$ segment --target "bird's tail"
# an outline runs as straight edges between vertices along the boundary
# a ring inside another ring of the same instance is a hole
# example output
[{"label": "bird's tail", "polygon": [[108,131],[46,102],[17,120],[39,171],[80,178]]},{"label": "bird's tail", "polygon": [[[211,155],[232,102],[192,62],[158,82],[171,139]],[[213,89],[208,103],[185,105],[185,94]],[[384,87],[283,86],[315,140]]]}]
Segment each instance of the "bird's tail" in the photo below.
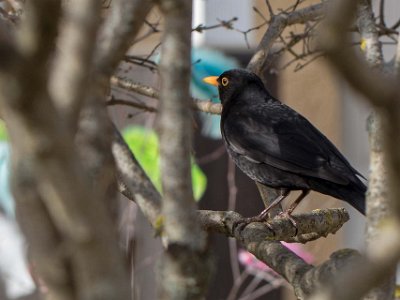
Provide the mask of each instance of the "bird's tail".
[{"label": "bird's tail", "polygon": [[366,205],[365,196],[367,188],[362,181],[355,177],[355,180],[353,180],[346,186],[341,185],[334,183],[326,181],[322,184],[314,181],[312,189],[313,189],[322,193],[329,195],[347,202],[365,216]]}]

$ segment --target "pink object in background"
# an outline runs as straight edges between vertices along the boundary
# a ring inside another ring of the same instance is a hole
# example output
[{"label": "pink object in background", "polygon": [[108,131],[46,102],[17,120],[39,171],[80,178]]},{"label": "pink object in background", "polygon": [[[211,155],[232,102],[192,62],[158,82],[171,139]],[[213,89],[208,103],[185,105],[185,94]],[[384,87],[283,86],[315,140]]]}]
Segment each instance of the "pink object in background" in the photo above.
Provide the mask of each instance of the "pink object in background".
[{"label": "pink object in background", "polygon": [[[268,272],[276,274],[273,270],[269,268],[266,264],[259,260],[252,254],[246,250],[240,249],[238,255],[239,262],[248,269],[248,271],[258,272],[262,271],[263,272]],[[283,246],[287,247],[288,249],[292,251],[308,263],[312,263],[314,259],[311,253],[304,250],[302,244],[298,243],[291,243],[281,242]]]}]

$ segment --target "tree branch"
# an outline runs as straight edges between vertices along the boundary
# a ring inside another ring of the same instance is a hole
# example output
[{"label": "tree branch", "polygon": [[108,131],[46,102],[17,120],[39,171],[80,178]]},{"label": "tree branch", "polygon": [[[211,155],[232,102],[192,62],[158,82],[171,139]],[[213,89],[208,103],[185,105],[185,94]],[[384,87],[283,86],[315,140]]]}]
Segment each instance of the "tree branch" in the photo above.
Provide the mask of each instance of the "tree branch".
[{"label": "tree branch", "polygon": [[115,159],[118,172],[119,182],[119,188],[128,199],[135,201],[138,206],[154,228],[158,231],[162,225],[161,210],[161,196],[145,173],[124,141],[118,130],[114,126],[114,136],[112,146],[112,151]]},{"label": "tree branch", "polygon": [[[370,169],[371,171],[369,181],[368,193],[366,197],[367,211],[366,233],[367,253],[373,248],[381,233],[381,224],[391,217],[390,200],[388,196],[388,177],[386,165],[386,154],[383,150],[384,123],[384,116],[380,111],[375,111],[369,116],[368,127],[370,146]],[[379,33],[375,23],[375,20],[370,0],[360,0],[357,7],[357,24],[362,40],[366,45],[363,51],[367,62],[372,69],[383,71],[383,61],[382,46],[379,40]],[[387,281],[382,285],[375,287],[363,299],[389,299],[393,297],[395,286],[395,268],[393,268],[391,279]]]},{"label": "tree branch", "polygon": [[[381,176],[383,166],[388,168],[388,195],[392,209],[395,214],[395,220],[390,222],[386,216],[385,222],[389,222],[387,226],[374,235],[374,242],[370,243],[367,258],[360,263],[355,265],[339,276],[327,287],[313,299],[358,299],[370,289],[387,279],[400,257],[400,239],[395,232],[399,227],[400,207],[398,203],[400,192],[397,181],[400,177],[399,150],[399,140],[397,135],[393,133],[398,131],[400,126],[398,118],[400,114],[398,104],[400,99],[396,80],[389,75],[383,76],[381,72],[373,69],[352,50],[343,46],[346,42],[346,32],[352,21],[358,1],[344,1],[335,1],[326,20],[325,29],[322,33],[320,39],[328,53],[328,57],[336,68],[349,82],[354,88],[365,95],[370,103],[381,109],[385,117],[381,119],[383,126],[383,135],[372,140],[372,151],[381,152],[383,147],[387,155],[387,163],[385,163],[381,155],[371,157],[374,174],[371,179]],[[359,12],[359,24],[366,27],[360,33],[370,39],[367,43],[367,60],[374,66],[380,66],[382,59],[376,34],[372,20],[372,14],[368,3],[363,0]],[[378,190],[379,194],[383,193],[379,183],[370,189],[371,197]],[[378,143],[383,137],[384,143]],[[378,210],[382,213],[380,205]],[[375,127],[379,124],[371,124]]]},{"label": "tree branch", "polygon": [[162,52],[160,67],[161,87],[159,123],[160,139],[160,169],[162,176],[162,185],[163,193],[162,212],[164,219],[164,228],[163,233],[168,239],[168,247],[164,254],[161,268],[160,287],[161,299],[203,299],[206,292],[211,267],[206,246],[206,237],[196,220],[195,209],[196,205],[193,198],[190,157],[191,147],[191,123],[189,86],[191,62],[190,58],[192,2],[184,0],[161,0],[160,7],[165,17],[165,30],[163,35]]},{"label": "tree branch", "polygon": [[398,39],[397,48],[395,58],[395,73],[396,73],[398,78],[400,78],[400,34],[399,32]]},{"label": "tree branch", "polygon": [[198,215],[202,228],[210,232],[215,232],[223,234],[227,236],[234,237],[241,241],[248,240],[255,240],[262,241],[266,240],[275,241],[296,242],[305,243],[328,235],[336,233],[349,218],[347,211],[342,208],[337,209],[333,209],[315,210],[309,213],[294,215],[293,217],[299,225],[296,229],[288,218],[277,217],[269,221],[270,227],[262,223],[251,223],[239,232],[233,232],[233,226],[234,222],[243,218],[238,213],[230,211],[210,211],[204,210],[198,211]]},{"label": "tree branch", "polygon": [[398,99],[400,93],[396,87],[396,82],[390,76],[382,76],[382,73],[372,69],[356,54],[354,49],[342,46],[347,44],[346,33],[351,24],[357,5],[357,1],[353,0],[348,2],[340,1],[334,1],[330,7],[330,11],[319,37],[320,43],[327,53],[330,60],[338,70],[352,86],[358,90],[372,102],[376,107],[381,107]]},{"label": "tree branch", "polygon": [[[24,20],[22,21],[17,52],[22,59],[14,61],[14,68],[1,68],[0,84],[1,88],[1,106],[11,139],[13,158],[13,175],[17,182],[33,180],[37,185],[29,185],[37,189],[30,193],[38,193],[56,230],[60,235],[60,242],[54,250],[68,259],[68,266],[65,270],[70,271],[74,288],[70,291],[74,298],[96,299],[101,295],[106,298],[116,298],[126,299],[129,294],[129,287],[121,254],[116,243],[111,221],[103,203],[98,202],[95,193],[92,193],[86,171],[80,163],[72,136],[62,121],[47,92],[49,61],[54,48],[60,7],[60,1],[39,0],[27,3]],[[16,185],[17,201],[24,203],[24,195],[17,191],[22,187]],[[30,215],[24,215],[27,219],[35,217]],[[58,286],[52,285],[54,293]],[[23,158],[16,161],[15,157]],[[35,208],[40,209],[39,205]]]},{"label": "tree branch", "polygon": [[100,22],[101,1],[95,0],[71,0],[65,7],[65,18],[60,37],[58,50],[55,56],[55,60],[50,83],[50,91],[53,99],[68,127],[74,132],[76,131],[79,114],[84,101],[87,86],[92,69],[92,59],[95,48],[96,35]]},{"label": "tree branch", "polygon": [[262,74],[263,70],[264,70],[269,52],[273,45],[273,44],[287,26],[299,23],[304,23],[311,20],[315,20],[319,18],[323,15],[324,11],[324,4],[320,3],[302,9],[296,10],[290,13],[281,13],[277,15],[273,15],[271,18],[271,21],[267,30],[258,46],[247,67],[251,71],[259,75]]},{"label": "tree branch", "polygon": [[[159,99],[159,92],[153,88],[136,82],[134,82],[128,79],[115,76],[112,76],[110,81],[112,85],[114,85],[124,89],[128,91],[132,91],[137,93],[141,95],[156,99]],[[192,100],[193,104],[193,108],[200,111],[212,114],[221,114],[222,109],[222,105],[219,103],[214,103],[210,101],[200,100],[193,98],[187,98]]]},{"label": "tree branch", "polygon": [[106,77],[110,77],[121,60],[135,39],[137,34],[154,4],[152,0],[113,0],[111,13],[104,23],[97,50],[95,57],[95,64],[100,73],[106,74]]}]

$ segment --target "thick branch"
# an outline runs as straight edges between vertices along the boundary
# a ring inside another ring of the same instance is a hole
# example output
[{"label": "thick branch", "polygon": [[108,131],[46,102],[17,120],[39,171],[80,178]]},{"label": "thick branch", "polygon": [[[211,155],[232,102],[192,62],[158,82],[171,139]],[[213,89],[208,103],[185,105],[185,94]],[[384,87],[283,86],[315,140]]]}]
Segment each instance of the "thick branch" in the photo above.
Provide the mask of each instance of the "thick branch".
[{"label": "thick branch", "polygon": [[236,237],[242,241],[249,240],[256,240],[260,241],[268,240],[305,243],[317,239],[321,237],[325,237],[329,234],[334,234],[343,224],[349,220],[348,212],[344,208],[334,209],[315,210],[309,213],[294,215],[293,217],[298,225],[296,229],[288,218],[277,217],[269,221],[270,227],[262,223],[252,223],[247,226],[240,232],[232,232],[234,222],[243,218],[238,213],[230,211],[199,211],[198,214],[202,228],[208,231],[221,233],[227,236]]},{"label": "thick branch", "polygon": [[[388,194],[388,177],[386,164],[387,156],[384,150],[383,140],[384,132],[383,120],[384,116],[378,110],[370,114],[368,122],[368,127],[370,146],[370,174],[368,192],[366,199],[367,205],[367,227],[366,231],[367,253],[373,248],[381,233],[381,224],[391,216],[390,201]],[[379,34],[378,29],[375,24],[375,20],[370,0],[360,0],[357,9],[357,23],[361,38],[364,42],[366,46],[363,50],[366,60],[371,68],[383,71],[383,61],[382,46],[379,40]],[[365,300],[384,299],[389,299],[393,297],[395,285],[395,268],[393,268],[393,273],[392,278],[383,284],[371,290],[364,298]]]},{"label": "thick branch", "polygon": [[370,66],[374,68],[381,68],[383,61],[382,46],[379,40],[379,33],[376,27],[373,13],[371,5],[370,0],[360,0],[358,5],[357,14],[357,19],[358,27],[362,40],[365,41],[366,46],[364,50],[366,59]]},{"label": "thick branch", "polygon": [[[388,163],[384,164],[383,159],[372,156],[374,171],[373,178],[382,176],[375,167],[383,164],[387,166],[389,170],[388,196],[395,213],[400,217],[400,207],[397,203],[400,196],[400,191],[397,181],[400,176],[400,164],[398,135],[393,133],[399,131],[399,108],[396,103],[400,98],[396,81],[393,77],[385,76],[373,69],[352,50],[343,46],[346,42],[346,31],[352,21],[358,1],[336,1],[330,11],[321,40],[328,51],[328,57],[339,71],[349,82],[354,88],[365,95],[367,100],[374,105],[384,109],[385,122],[383,122],[384,133],[380,138],[384,138],[386,154],[388,154]],[[386,227],[380,230],[379,235],[375,234],[375,241],[369,245],[367,260],[344,273],[331,283],[324,293],[316,295],[314,299],[358,299],[370,289],[387,279],[393,267],[400,257],[400,240],[395,232],[399,228],[396,220]],[[366,27],[360,32],[371,40],[367,44],[367,60],[375,66],[379,66],[382,60],[375,30],[372,26],[372,14],[367,2],[361,1],[362,5],[359,10],[359,23]],[[378,136],[378,140],[373,140],[372,151],[382,151]],[[382,210],[381,205],[377,210]],[[372,188],[371,193],[376,192]]]},{"label": "thick branch", "polygon": [[191,37],[191,25],[192,5],[191,1],[181,0],[163,0],[160,7],[165,17],[165,30],[163,36],[160,70],[161,83],[159,124],[160,132],[160,168],[162,176],[163,200],[162,211],[164,219],[164,233],[168,239],[168,247],[161,266],[161,299],[203,299],[207,289],[210,268],[206,246],[205,235],[196,221],[195,204],[193,197],[190,156],[191,148],[191,119],[189,87],[191,61],[190,57]]},{"label": "thick branch", "polygon": [[[72,272],[73,289],[73,298],[98,299],[100,295],[105,298],[119,298],[124,299],[128,297],[128,282],[121,254],[116,243],[111,221],[102,203],[98,202],[95,194],[91,192],[86,170],[81,165],[74,145],[72,135],[68,132],[47,92],[48,76],[47,68],[55,42],[55,31],[58,27],[58,14],[60,3],[56,1],[40,1],[28,2],[20,36],[18,52],[23,59],[12,69],[1,69],[1,105],[11,138],[13,157],[22,157],[14,165],[14,175],[17,182],[30,179],[37,183],[35,187],[40,197],[55,228],[61,237],[62,243],[57,250],[68,258],[68,267],[64,270]],[[24,196],[17,192],[17,201],[23,201]],[[24,218],[31,218],[29,214]]]},{"label": "thick branch", "polygon": [[120,183],[119,184],[120,191],[124,191],[124,193],[130,200],[134,200],[154,228],[158,229],[161,218],[161,196],[158,192],[141,167],[115,127],[114,130],[114,137],[112,145],[112,150],[116,163]]},{"label": "thick branch", "polygon": [[112,75],[113,72],[124,55],[132,44],[144,21],[153,6],[153,1],[149,0],[114,0],[112,4],[111,15],[108,17],[103,25],[103,30],[100,36],[100,39],[95,58],[95,64],[99,71],[108,77]]},{"label": "thick branch", "polygon": [[[322,47],[326,50],[328,57],[339,71],[352,86],[358,90],[375,105],[379,107],[392,102],[399,98],[400,93],[393,78],[382,76],[382,73],[371,69],[369,65],[351,48],[342,46],[348,44],[346,32],[349,27],[354,16],[358,1],[353,0],[351,1],[334,1],[330,7],[330,11],[319,37]],[[370,43],[371,47],[374,44]]]},{"label": "thick branch", "polygon": [[71,0],[65,7],[65,19],[61,34],[51,79],[50,89],[52,97],[63,118],[74,132],[76,130],[78,118],[85,94],[87,85],[89,81],[89,76],[92,70],[92,56],[94,52],[97,30],[100,23],[100,17],[101,1],[95,0]]}]

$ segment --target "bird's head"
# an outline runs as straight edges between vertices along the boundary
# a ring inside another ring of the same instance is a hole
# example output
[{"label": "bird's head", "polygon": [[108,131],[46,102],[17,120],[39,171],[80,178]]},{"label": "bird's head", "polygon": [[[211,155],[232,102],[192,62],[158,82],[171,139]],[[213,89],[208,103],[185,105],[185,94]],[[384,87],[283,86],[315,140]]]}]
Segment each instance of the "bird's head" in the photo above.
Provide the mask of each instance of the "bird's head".
[{"label": "bird's head", "polygon": [[264,89],[264,86],[260,78],[255,74],[251,72],[241,69],[233,69],[227,71],[223,73],[219,76],[212,76],[206,77],[202,80],[207,83],[218,87],[219,94],[222,104],[224,104],[232,99],[239,93],[247,88],[256,86]]}]

